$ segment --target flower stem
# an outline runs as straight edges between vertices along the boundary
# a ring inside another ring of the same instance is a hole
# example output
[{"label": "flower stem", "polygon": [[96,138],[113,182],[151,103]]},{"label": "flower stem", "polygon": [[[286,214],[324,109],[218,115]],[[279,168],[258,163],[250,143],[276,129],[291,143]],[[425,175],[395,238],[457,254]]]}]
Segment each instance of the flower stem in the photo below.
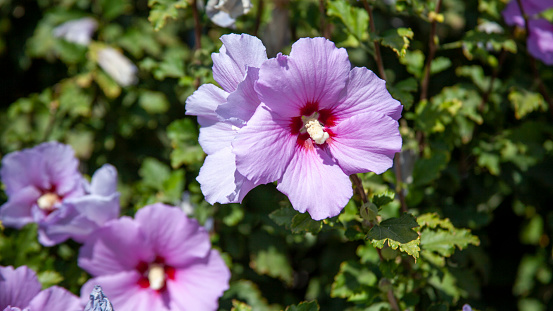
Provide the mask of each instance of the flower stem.
[{"label": "flower stem", "polygon": [[[400,162],[400,156],[398,152],[394,158],[394,164],[396,179],[396,193],[398,194],[402,211],[407,213],[407,207],[405,199],[403,192],[402,179],[402,174]],[[378,40],[372,40],[375,48],[375,58],[380,76],[383,80],[387,80],[382,57],[381,54],[380,45]],[[367,0],[363,0],[363,5],[369,16],[370,29],[372,33],[376,32],[375,24],[374,23],[373,12],[371,7]]]},{"label": "flower stem", "polygon": [[[431,26],[429,42],[429,52],[426,61],[424,73],[424,78],[421,85],[421,90],[420,101],[426,100],[428,97],[428,89],[429,85],[430,73],[431,64],[435,54],[436,50],[436,37],[437,21],[435,17],[431,22]],[[436,16],[438,14],[441,8],[442,0],[438,0],[435,9]]]},{"label": "flower stem", "polygon": [[320,19],[320,23],[321,33],[326,39],[330,39],[330,30],[329,26],[326,22],[326,15],[325,0],[319,0]]},{"label": "flower stem", "polygon": [[[350,177],[355,186],[355,188],[360,196],[363,203],[368,203],[368,198],[361,181],[357,174],[354,174],[350,176]],[[389,302],[391,306],[394,311],[401,311],[401,310],[392,289],[387,290],[387,297]],[[380,249],[375,247],[376,250],[378,254],[380,261],[382,262],[385,260],[381,253]],[[370,223],[371,227],[375,224]]]},{"label": "flower stem", "polygon": [[259,29],[260,27],[263,10],[264,2],[263,0],[259,0],[258,2],[257,9],[256,13],[255,26],[254,30],[253,35],[257,37],[258,35]]},{"label": "flower stem", "polygon": [[201,49],[201,36],[202,28],[200,20],[199,12],[198,11],[197,0],[192,0],[192,8],[194,20],[195,32],[195,44],[194,49],[197,50]]}]

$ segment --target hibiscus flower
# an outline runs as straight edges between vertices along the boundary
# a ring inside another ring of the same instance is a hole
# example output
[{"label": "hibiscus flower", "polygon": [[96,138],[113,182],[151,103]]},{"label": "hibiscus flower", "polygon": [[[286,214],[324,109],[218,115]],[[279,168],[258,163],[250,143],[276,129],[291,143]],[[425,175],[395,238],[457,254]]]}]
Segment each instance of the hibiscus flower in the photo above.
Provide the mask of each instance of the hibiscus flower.
[{"label": "hibiscus flower", "polygon": [[15,269],[11,266],[5,267],[0,266],[0,310],[9,311],[80,311],[83,309],[80,303],[79,298],[64,289],[60,287],[54,286],[42,291],[41,286],[34,271],[25,266],[22,266]]},{"label": "hibiscus flower", "polygon": [[119,194],[116,190],[117,178],[117,173],[114,167],[106,164],[93,175],[91,183],[85,180],[78,170],[78,162],[71,147],[57,142],[47,142],[30,149],[26,149],[8,154],[2,160],[2,167],[0,171],[0,177],[5,186],[5,191],[8,196],[8,201],[0,207],[0,219],[6,227],[20,228],[29,223],[36,222],[39,228],[39,241],[47,247],[64,241],[70,238],[82,243],[90,233],[108,220],[117,218],[119,213]]},{"label": "hibiscus flower", "polygon": [[236,166],[239,173],[256,185],[278,181],[277,189],[287,195],[296,210],[309,213],[313,219],[319,220],[337,215],[347,203],[353,194],[349,175],[366,172],[382,173],[392,166],[394,155],[401,150],[402,141],[398,128],[397,120],[401,117],[402,105],[392,98],[386,89],[385,82],[368,69],[356,67],[352,69],[345,49],[339,49],[329,40],[322,38],[303,38],[293,44],[290,56],[280,54],[264,62],[260,67],[255,89],[261,102],[245,126],[240,129],[232,142],[232,151],[236,157]]},{"label": "hibiscus flower", "polygon": [[79,266],[90,273],[94,277],[82,286],[81,297],[86,302],[95,285],[100,285],[116,311],[166,310],[207,311],[217,309],[218,299],[229,286],[230,272],[218,252],[212,249],[207,231],[194,220],[187,218],[183,211],[177,208],[158,203],[142,208],[136,213],[135,218],[125,217],[111,221],[94,233],[81,248],[79,256]]},{"label": "hibiscus flower", "polygon": [[267,59],[265,48],[258,38],[245,34],[239,35],[231,34],[220,37],[223,44],[219,52],[212,54],[213,64],[213,77],[221,85],[223,89],[211,84],[204,84],[186,100],[186,115],[198,115],[198,122],[201,126],[199,142],[207,156],[197,179],[207,202],[213,204],[217,202],[224,204],[228,203],[241,202],[245,196],[255,185],[236,170],[235,157],[232,151],[231,143],[239,129],[244,126],[255,111],[260,102],[254,89],[254,85],[257,79],[260,65]]}]

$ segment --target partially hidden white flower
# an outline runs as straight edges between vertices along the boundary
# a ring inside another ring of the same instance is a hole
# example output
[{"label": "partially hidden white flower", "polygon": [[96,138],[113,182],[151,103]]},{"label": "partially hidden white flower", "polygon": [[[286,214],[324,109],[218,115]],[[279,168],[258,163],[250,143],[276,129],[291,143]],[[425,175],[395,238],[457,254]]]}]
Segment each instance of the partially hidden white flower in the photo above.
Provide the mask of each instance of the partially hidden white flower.
[{"label": "partially hidden white flower", "polygon": [[53,30],[53,34],[55,37],[62,38],[66,41],[85,46],[89,45],[92,35],[97,28],[98,24],[96,20],[90,17],[85,17],[79,19],[68,21],[60,25]]},{"label": "partially hidden white flower", "polygon": [[477,30],[488,34],[497,33],[503,33],[503,28],[498,24],[494,22],[488,21],[484,21],[486,22],[481,23],[477,26]]},{"label": "partially hidden white flower", "polygon": [[120,85],[124,87],[134,84],[137,82],[136,74],[138,70],[136,66],[126,57],[122,53],[117,50],[110,47],[106,47],[98,52],[98,63],[103,70],[107,73]]},{"label": "partially hidden white flower", "polygon": [[250,0],[208,0],[206,7],[206,12],[208,16],[213,22],[219,26],[224,27],[229,27],[233,26],[237,17],[244,14],[247,14],[253,6]]}]

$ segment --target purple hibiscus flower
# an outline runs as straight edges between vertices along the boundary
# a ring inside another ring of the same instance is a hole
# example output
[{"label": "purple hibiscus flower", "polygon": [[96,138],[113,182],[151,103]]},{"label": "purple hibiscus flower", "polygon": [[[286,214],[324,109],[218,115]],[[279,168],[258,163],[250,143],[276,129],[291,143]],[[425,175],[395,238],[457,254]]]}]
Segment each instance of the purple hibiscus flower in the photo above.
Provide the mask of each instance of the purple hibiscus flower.
[{"label": "purple hibiscus flower", "polygon": [[[553,1],[549,0],[522,0],[522,5],[525,13],[529,19],[528,24],[529,33],[527,39],[527,47],[530,54],[535,58],[540,60],[547,65],[553,65],[553,25],[545,19],[536,17],[536,15],[549,8],[553,7]],[[505,21],[508,25],[521,27],[525,27],[525,23],[520,9],[516,0],[511,0],[502,13]]]},{"label": "purple hibiscus flower", "polygon": [[33,148],[11,153],[3,157],[0,176],[8,196],[8,201],[0,207],[0,219],[5,226],[9,227],[20,228],[29,223],[36,222],[39,228],[39,241],[47,247],[64,241],[70,238],[82,243],[90,233],[107,221],[118,217],[119,211],[119,194],[116,190],[117,178],[117,173],[114,167],[110,165],[105,165],[95,172],[89,184],[78,171],[78,162],[71,147],[57,142],[47,142]]},{"label": "purple hibiscus flower", "polygon": [[254,84],[258,77],[259,67],[267,58],[265,47],[258,38],[244,34],[240,35],[232,34],[220,37],[223,44],[219,52],[212,54],[213,64],[213,77],[222,86],[223,90],[212,84],[204,84],[186,100],[186,114],[198,116],[198,121],[201,126],[199,142],[207,156],[197,179],[201,186],[202,191],[207,201],[212,204],[216,202],[223,203],[241,202],[246,194],[256,185],[247,179],[236,170],[235,159],[231,144],[238,130],[244,126],[255,111],[260,102],[254,89]]},{"label": "purple hibiscus flower", "polygon": [[116,311],[167,310],[217,310],[218,299],[229,286],[230,272],[218,252],[212,249],[207,231],[194,220],[187,218],[183,211],[177,208],[158,203],[140,209],[132,220],[129,216],[110,221],[92,235],[81,248],[79,256],[79,266],[89,272],[94,278],[85,283],[81,290],[81,298],[88,301],[89,295],[95,285],[100,285]]},{"label": "purple hibiscus flower", "polygon": [[11,266],[5,267],[0,267],[0,310],[9,311],[18,311],[22,310],[33,311],[81,311],[83,308],[78,297],[77,297],[61,287],[54,286],[42,291],[41,286],[34,271],[25,266],[15,269]]},{"label": "purple hibiscus flower", "polygon": [[276,58],[267,60],[261,65],[255,89],[262,103],[258,107],[245,126],[241,128],[232,143],[232,151],[236,156],[237,171],[255,184],[278,181],[277,189],[287,195],[296,210],[309,213],[313,219],[319,220],[337,215],[352,197],[352,187],[348,176],[355,173],[368,172],[382,173],[392,166],[394,154],[401,150],[402,141],[398,128],[397,120],[401,117],[402,105],[392,98],[386,89],[385,82],[368,69],[356,67],[352,69],[345,49],[335,47],[334,43],[323,38],[303,38],[293,44],[290,56],[279,54]]}]

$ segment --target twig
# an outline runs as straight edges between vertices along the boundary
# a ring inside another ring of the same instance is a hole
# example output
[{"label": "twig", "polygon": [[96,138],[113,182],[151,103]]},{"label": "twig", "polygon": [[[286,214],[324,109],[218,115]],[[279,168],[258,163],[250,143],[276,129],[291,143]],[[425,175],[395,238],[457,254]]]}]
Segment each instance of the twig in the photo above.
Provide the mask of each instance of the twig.
[{"label": "twig", "polygon": [[326,17],[325,0],[319,0],[320,20],[320,26],[322,35],[327,39],[330,39],[330,29],[326,23]]},{"label": "twig", "polygon": [[[433,18],[431,25],[429,44],[429,52],[426,61],[424,73],[424,78],[421,85],[421,90],[420,101],[426,100],[428,96],[428,89],[429,85],[430,73],[431,64],[435,54],[436,50],[436,36],[437,22],[436,18]],[[435,9],[436,16],[438,14],[441,8],[442,0],[438,0]]]},{"label": "twig", "polygon": [[[380,75],[383,80],[387,80],[383,64],[383,62],[381,54],[379,41],[375,39],[373,43],[375,47],[375,58],[379,72]],[[375,33],[375,28],[373,14],[372,9],[367,0],[363,0],[363,4],[365,9],[369,15],[369,17],[370,29],[373,34]]]},{"label": "twig", "polygon": [[253,35],[257,37],[258,35],[259,30],[261,22],[261,19],[263,11],[264,2],[263,0],[259,0],[256,13],[255,26],[254,30]]},{"label": "twig", "polygon": [[[357,191],[360,196],[363,203],[368,203],[368,199],[361,181],[357,174],[354,174],[350,176],[351,179],[354,184]],[[392,289],[389,289],[387,293],[387,297],[392,308],[396,311],[401,311],[401,310]],[[384,261],[385,260],[381,253],[381,251],[379,248],[375,247],[377,251],[380,261]],[[372,223],[371,226],[373,225]]]},{"label": "twig", "polygon": [[194,49],[197,50],[201,49],[201,37],[202,27],[201,25],[200,18],[197,5],[197,0],[192,0],[192,8],[194,20],[195,32],[195,45]]},{"label": "twig", "polygon": [[[553,116],[553,101],[551,97],[550,97],[544,84],[540,77],[539,72],[537,68],[535,59],[532,55],[528,54],[530,60],[530,64],[534,78],[537,81],[539,90],[542,95],[548,104],[550,112]],[[516,0],[524,20],[525,27],[526,31],[526,36],[529,37],[530,33],[529,21],[528,16],[525,11],[522,5],[522,0]]]},{"label": "twig", "polygon": [[[398,194],[401,206],[402,212],[407,212],[407,208],[405,198],[403,193],[402,180],[402,176],[399,153],[397,153],[394,158],[394,163],[396,179],[396,193]],[[375,39],[373,42],[375,49],[375,61],[376,61],[380,76],[383,80],[387,80],[382,57],[381,54],[379,41]],[[365,9],[369,15],[370,29],[373,34],[376,32],[373,15],[372,9],[370,5],[367,0],[362,0]]]}]

